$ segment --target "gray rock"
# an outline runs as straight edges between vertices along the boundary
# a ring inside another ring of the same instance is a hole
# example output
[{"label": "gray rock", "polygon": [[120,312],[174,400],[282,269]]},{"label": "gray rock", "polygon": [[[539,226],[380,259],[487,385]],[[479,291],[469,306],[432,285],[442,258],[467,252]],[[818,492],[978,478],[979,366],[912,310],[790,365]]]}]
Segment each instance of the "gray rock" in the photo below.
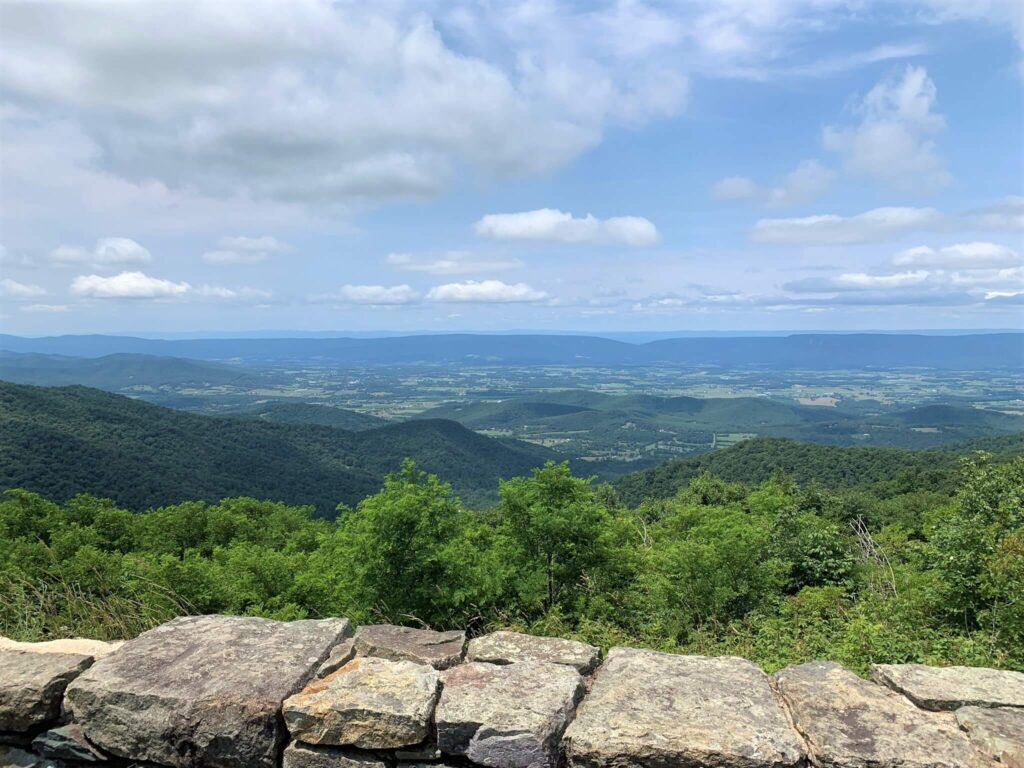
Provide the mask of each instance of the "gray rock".
[{"label": "gray rock", "polygon": [[796,727],[806,739],[812,764],[823,768],[992,768],[990,760],[973,747],[951,714],[926,712],[916,707],[904,697],[888,689],[865,680],[833,663],[815,662],[787,668],[776,674],[777,684],[788,705]]},{"label": "gray rock", "polygon": [[327,677],[313,681],[301,692],[287,699],[282,706],[285,722],[293,738],[309,744],[354,746],[366,749],[386,749],[418,745],[426,739],[437,699],[440,678],[438,672],[429,666],[412,662],[366,657],[355,659]]},{"label": "gray rock", "polygon": [[0,768],[64,768],[63,764],[58,761],[36,755],[18,748],[0,746]]},{"label": "gray rock", "polygon": [[498,631],[470,640],[466,660],[499,664],[507,664],[526,661],[534,661],[561,664],[574,667],[580,673],[586,675],[596,668],[600,660],[600,652],[598,648],[581,642],[549,637],[541,637],[507,631]]},{"label": "gray rock", "polygon": [[37,653],[15,650],[0,650],[0,731],[25,731],[39,727],[58,718],[60,714],[62,698],[68,684],[92,664],[93,657],[79,654],[57,653]]},{"label": "gray rock", "polygon": [[628,648],[613,648],[595,675],[592,689],[566,733],[564,743],[570,766],[581,768],[673,768],[677,766],[713,766],[717,768],[779,768],[802,765],[806,751],[764,673],[749,661],[731,657],[682,656]]},{"label": "gray rock", "polygon": [[251,617],[200,616],[178,618],[143,634],[100,661],[68,687],[65,700],[88,739],[103,750],[121,757],[184,768],[251,766],[274,766],[285,734],[280,717],[281,702],[304,685],[339,640],[351,635],[351,624],[343,619],[286,623]]},{"label": "gray rock", "polygon": [[297,742],[293,742],[285,748],[283,755],[283,768],[388,768],[387,763],[373,755],[358,752],[353,750],[322,746],[310,745]]},{"label": "gray rock", "polygon": [[80,727],[75,724],[68,724],[45,732],[36,737],[32,743],[33,750],[47,757],[89,763],[93,763],[106,761],[106,756],[89,743]]},{"label": "gray rock", "polygon": [[916,664],[898,665],[873,665],[872,670],[872,679],[906,696],[921,708],[936,711],[957,709],[963,706],[1007,706],[1024,707],[1024,673],[1004,670],[960,666],[944,667],[932,667]]},{"label": "gray rock", "polygon": [[583,693],[583,679],[575,670],[567,666],[534,662],[523,662],[504,666],[480,663],[468,663],[449,670],[443,675],[443,686],[435,717],[439,747],[444,754],[465,756],[475,763],[492,768],[549,768],[557,765],[559,758],[559,740]]},{"label": "gray rock", "polygon": [[16,650],[39,653],[66,653],[90,656],[97,660],[115,651],[122,645],[124,641],[104,641],[81,638],[70,638],[36,642],[27,642],[15,641],[0,635],[0,650]]},{"label": "gray rock", "polygon": [[439,632],[392,625],[361,625],[355,635],[355,655],[377,657],[392,660],[402,660],[431,665],[440,670],[449,668],[461,662],[466,633],[460,631]]},{"label": "gray rock", "polygon": [[969,736],[972,742],[987,754],[1007,765],[1018,765],[1024,768],[1024,709],[1016,708],[996,708],[969,706],[957,709],[955,716],[959,725]]},{"label": "gray rock", "polygon": [[355,655],[354,638],[348,638],[338,643],[332,650],[327,660],[321,665],[316,674],[317,677],[325,677],[348,663]]}]

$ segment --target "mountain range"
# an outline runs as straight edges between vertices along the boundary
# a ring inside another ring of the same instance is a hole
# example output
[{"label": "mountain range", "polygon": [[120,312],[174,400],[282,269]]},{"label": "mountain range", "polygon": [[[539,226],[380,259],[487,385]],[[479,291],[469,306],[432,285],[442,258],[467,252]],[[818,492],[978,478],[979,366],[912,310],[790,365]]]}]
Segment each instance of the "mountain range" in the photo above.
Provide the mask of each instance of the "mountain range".
[{"label": "mountain range", "polygon": [[837,370],[860,368],[927,368],[949,370],[1024,369],[1024,333],[996,333],[940,336],[907,334],[808,334],[773,337],[697,337],[661,339],[638,344],[594,336],[445,334],[379,338],[286,338],[158,339],[94,335],[31,338],[0,334],[0,349],[13,352],[88,357],[126,353],[241,362],[251,365],[275,365],[316,362],[343,365],[413,364],[618,366],[659,364],[780,369]]}]

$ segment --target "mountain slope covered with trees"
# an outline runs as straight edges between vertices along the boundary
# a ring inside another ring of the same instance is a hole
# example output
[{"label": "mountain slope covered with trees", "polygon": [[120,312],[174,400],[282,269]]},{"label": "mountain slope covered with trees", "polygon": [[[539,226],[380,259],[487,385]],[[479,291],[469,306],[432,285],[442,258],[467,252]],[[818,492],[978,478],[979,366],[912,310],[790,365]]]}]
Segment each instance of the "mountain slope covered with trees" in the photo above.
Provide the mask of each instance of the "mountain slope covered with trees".
[{"label": "mountain slope covered with trees", "polygon": [[0,383],[0,488],[22,487],[62,500],[82,491],[107,497],[136,510],[192,499],[212,501],[242,493],[296,504],[313,504],[321,515],[331,515],[338,502],[354,504],[378,488],[385,474],[398,468],[403,458],[412,457],[431,471],[444,474],[468,501],[484,501],[494,494],[494,478],[523,474],[554,455],[539,446],[482,436],[455,423],[436,420],[402,423],[356,432],[312,424],[272,423],[258,419],[231,419],[190,414],[83,387],[46,388]]},{"label": "mountain slope covered with trees", "polygon": [[991,452],[1001,459],[1007,459],[1024,454],[1024,432],[1010,435],[981,439],[925,451],[885,448],[818,445],[783,439],[761,438],[745,441],[726,449],[667,462],[656,467],[624,475],[614,480],[613,484],[623,502],[635,506],[648,499],[662,499],[672,497],[698,476],[709,473],[726,481],[755,485],[765,482],[777,473],[783,473],[801,484],[815,484],[831,490],[870,486],[878,493],[889,495],[918,488],[947,491],[955,486],[961,460],[977,452]]}]

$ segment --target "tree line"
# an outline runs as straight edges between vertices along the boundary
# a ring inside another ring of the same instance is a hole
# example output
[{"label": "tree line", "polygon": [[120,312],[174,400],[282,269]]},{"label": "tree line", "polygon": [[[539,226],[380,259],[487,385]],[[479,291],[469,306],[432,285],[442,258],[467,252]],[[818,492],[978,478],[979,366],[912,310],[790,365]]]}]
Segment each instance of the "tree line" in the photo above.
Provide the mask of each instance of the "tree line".
[{"label": "tree line", "polygon": [[500,482],[498,503],[483,511],[469,511],[441,480],[408,461],[378,491],[353,507],[340,506],[335,522],[315,517],[312,509],[241,497],[215,503],[187,502],[136,513],[94,496],[78,495],[60,505],[25,490],[9,490],[0,505],[0,633],[20,639],[82,635],[103,638],[128,637],[181,613],[231,613],[287,619],[343,615],[355,620],[484,631],[502,626],[581,639],[600,645],[640,645],[674,652],[743,655],[771,669],[815,658],[833,659],[860,671],[879,662],[961,663],[1024,669],[1024,458],[999,462],[982,455],[963,461],[953,492],[922,486],[880,496],[868,487],[832,491],[776,473],[755,487],[728,482],[704,471],[673,495],[627,508],[612,487],[573,474],[567,464],[549,463],[528,475]]}]

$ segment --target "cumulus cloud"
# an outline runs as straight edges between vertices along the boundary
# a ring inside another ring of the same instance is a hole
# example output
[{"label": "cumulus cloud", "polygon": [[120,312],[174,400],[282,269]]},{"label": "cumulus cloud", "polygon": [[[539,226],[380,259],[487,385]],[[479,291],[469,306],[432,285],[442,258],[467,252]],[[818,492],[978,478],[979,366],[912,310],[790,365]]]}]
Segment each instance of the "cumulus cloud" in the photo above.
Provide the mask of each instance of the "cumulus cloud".
[{"label": "cumulus cloud", "polygon": [[943,116],[933,111],[937,93],[935,85],[923,67],[908,66],[903,71],[880,82],[855,106],[854,111],[860,122],[855,125],[842,127],[828,126],[823,130],[823,143],[826,149],[840,153],[847,170],[853,174],[871,177],[905,190],[933,191],[949,184],[952,179],[937,151],[932,137],[946,126]]},{"label": "cumulus cloud", "polygon": [[71,284],[71,291],[74,295],[93,298],[121,298],[144,299],[180,297],[188,293],[192,288],[188,282],[178,282],[149,276],[139,271],[121,272],[115,276],[85,275],[76,277]]},{"label": "cumulus cloud", "polygon": [[717,200],[726,201],[749,201],[770,207],[783,207],[810,202],[818,198],[826,192],[835,177],[835,173],[815,160],[804,160],[775,186],[761,186],[748,177],[726,177],[715,183],[712,188],[712,197]]},{"label": "cumulus cloud", "polygon": [[411,304],[419,301],[420,296],[413,288],[406,284],[393,286],[373,285],[359,285],[345,284],[334,293],[321,296],[314,297],[315,300],[368,305],[400,305]]},{"label": "cumulus cloud", "polygon": [[99,239],[91,250],[76,246],[62,244],[49,252],[49,260],[53,263],[63,265],[79,265],[86,264],[96,267],[118,266],[150,263],[153,257],[146,248],[133,239],[120,237],[110,237]]},{"label": "cumulus cloud", "polygon": [[1018,253],[1005,245],[989,242],[971,242],[951,245],[936,249],[929,246],[920,246],[898,252],[893,258],[893,265],[908,267],[925,267],[955,269],[981,269],[1019,266],[1024,262]]},{"label": "cumulus cloud", "polygon": [[71,294],[85,298],[104,299],[140,299],[163,300],[198,299],[237,300],[265,300],[271,297],[271,293],[261,289],[245,287],[241,288],[231,288],[209,285],[194,286],[185,280],[181,282],[150,276],[138,271],[126,271],[110,277],[95,274],[78,276],[71,282]]},{"label": "cumulus cloud", "polygon": [[526,212],[484,215],[475,225],[475,230],[479,235],[501,240],[523,240],[594,244],[607,243],[617,243],[636,247],[653,245],[659,241],[656,226],[646,218],[631,216],[614,217],[601,220],[589,214],[582,218],[556,209],[545,208]]},{"label": "cumulus cloud", "polygon": [[547,293],[533,288],[525,283],[507,284],[498,280],[469,281],[436,286],[427,293],[428,301],[459,303],[512,303],[541,301],[547,298]]},{"label": "cumulus cloud", "polygon": [[875,209],[853,216],[827,214],[798,218],[762,219],[757,222],[750,234],[752,240],[760,243],[780,245],[844,245],[877,242],[895,238],[916,230],[936,228],[942,224],[943,216],[933,208],[885,207]]},{"label": "cumulus cloud", "polygon": [[47,295],[47,291],[38,285],[22,283],[9,278],[4,278],[0,280],[0,295],[11,298],[18,299],[27,299],[36,298]]},{"label": "cumulus cloud", "polygon": [[444,275],[467,274],[515,269],[523,267],[525,263],[518,259],[484,256],[462,251],[448,251],[442,255],[436,256],[399,253],[388,254],[385,259],[386,265],[405,271]]}]

